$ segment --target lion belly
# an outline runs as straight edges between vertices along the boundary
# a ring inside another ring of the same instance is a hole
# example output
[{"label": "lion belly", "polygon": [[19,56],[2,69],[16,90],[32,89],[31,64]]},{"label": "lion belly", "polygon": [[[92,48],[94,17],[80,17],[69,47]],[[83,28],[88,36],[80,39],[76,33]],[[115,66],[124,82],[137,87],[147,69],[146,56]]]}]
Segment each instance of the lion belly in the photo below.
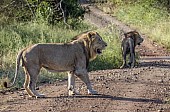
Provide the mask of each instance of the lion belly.
[{"label": "lion belly", "polygon": [[63,45],[64,46],[57,46],[53,51],[52,49],[49,56],[49,52],[48,50],[44,50],[41,52],[43,57],[41,58],[42,62],[42,65],[47,68],[50,69],[52,69],[54,71],[70,71],[74,70],[75,61],[76,57],[76,53],[75,52],[77,51],[71,50],[72,51],[71,53],[69,49],[71,49],[70,47],[68,48]]},{"label": "lion belly", "polygon": [[42,63],[42,67],[43,67],[49,71],[52,72],[58,72],[73,71],[74,69],[74,62],[69,62],[63,63],[60,61],[56,61],[56,60],[52,62],[52,60],[47,60],[49,61],[43,61]]}]

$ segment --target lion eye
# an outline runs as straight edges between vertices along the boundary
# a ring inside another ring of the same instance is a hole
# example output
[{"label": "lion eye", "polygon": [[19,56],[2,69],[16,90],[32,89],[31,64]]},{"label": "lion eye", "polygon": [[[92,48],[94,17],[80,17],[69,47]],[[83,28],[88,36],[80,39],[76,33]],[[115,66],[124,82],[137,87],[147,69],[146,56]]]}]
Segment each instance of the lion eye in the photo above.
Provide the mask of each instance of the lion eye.
[{"label": "lion eye", "polygon": [[100,39],[99,37],[99,41],[102,41],[101,37]]}]

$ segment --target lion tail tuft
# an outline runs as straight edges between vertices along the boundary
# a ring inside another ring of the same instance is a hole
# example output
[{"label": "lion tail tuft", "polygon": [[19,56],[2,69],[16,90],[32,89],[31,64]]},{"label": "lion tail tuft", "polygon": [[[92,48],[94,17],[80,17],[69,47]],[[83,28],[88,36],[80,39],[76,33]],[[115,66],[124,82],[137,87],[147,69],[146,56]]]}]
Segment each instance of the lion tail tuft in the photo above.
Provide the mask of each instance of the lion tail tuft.
[{"label": "lion tail tuft", "polygon": [[8,85],[6,81],[4,83],[3,81],[3,85],[6,89],[7,88],[9,87],[6,85]]},{"label": "lion tail tuft", "polygon": [[4,84],[2,85],[6,88],[9,88],[13,86],[15,85],[13,84],[15,84],[18,73],[20,64],[20,61],[23,53],[25,49],[24,49],[20,51],[17,56],[16,63],[16,67],[15,74],[12,84],[10,84],[9,87],[7,82],[2,83]]}]

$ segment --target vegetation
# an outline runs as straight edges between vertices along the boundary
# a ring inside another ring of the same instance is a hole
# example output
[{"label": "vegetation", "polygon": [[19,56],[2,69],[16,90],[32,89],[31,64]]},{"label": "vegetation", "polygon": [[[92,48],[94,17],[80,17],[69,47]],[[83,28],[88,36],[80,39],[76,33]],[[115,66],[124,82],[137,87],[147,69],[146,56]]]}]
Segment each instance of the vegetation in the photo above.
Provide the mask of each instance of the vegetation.
[{"label": "vegetation", "polygon": [[106,41],[108,44],[107,48],[103,52],[101,56],[99,55],[95,60],[90,63],[90,67],[89,70],[102,70],[109,69],[118,68],[120,67],[122,63],[121,50],[121,42],[119,38],[119,33],[114,26],[109,26],[109,28],[98,30],[102,37],[103,37],[104,41]]},{"label": "vegetation", "polygon": [[[49,43],[68,42],[71,38],[80,33],[87,30],[96,30],[96,29],[88,25],[83,20],[84,9],[74,0],[64,0],[53,2],[53,0],[49,1],[43,0],[4,0],[0,4],[0,49],[0,76],[2,80],[8,80],[12,78],[14,74],[15,70],[15,62],[16,56],[19,50],[27,46],[37,43]],[[147,1],[138,0],[135,2],[132,0],[118,0],[114,1],[109,1],[114,4],[115,9],[112,14],[117,16],[122,21],[129,24],[147,34],[153,39],[167,46],[167,48],[170,48],[170,33],[169,35],[170,27],[170,19],[168,11],[169,2],[158,2],[162,0],[145,0]],[[107,29],[99,29],[97,30],[99,33],[108,44],[108,46],[101,56],[98,56],[96,60],[90,62],[89,71],[109,69],[118,68],[122,62],[121,57],[120,41],[118,35],[118,33],[112,25]],[[39,83],[44,82],[52,82],[57,79],[61,79],[65,78],[66,74],[64,73],[50,73],[43,69],[41,72]],[[23,71],[20,71],[19,78],[16,85],[21,86],[23,83]],[[114,31],[110,31],[111,28]]]},{"label": "vegetation", "polygon": [[[76,2],[78,1],[70,0],[64,0],[53,2],[53,0],[49,1],[50,0],[4,0],[0,4],[0,49],[0,75],[1,79],[0,82],[3,82],[3,80],[11,80],[15,72],[15,62],[18,51],[30,45],[37,43],[49,43],[68,42],[71,38],[80,33],[89,30],[95,30],[99,32],[99,33],[108,44],[108,47],[103,51],[102,55],[98,56],[94,61],[90,62],[89,71],[117,68],[121,65],[122,61],[120,56],[121,56],[120,42],[118,34],[113,26],[103,29],[97,29],[88,25],[83,20],[84,9]],[[43,69],[40,74],[42,74],[39,78],[39,83],[46,82],[52,82],[58,79],[59,80],[65,78],[66,74],[64,73],[50,73]],[[24,79],[24,75],[22,68],[20,70],[17,82],[17,86],[20,87],[23,83]]]},{"label": "vegetation", "polygon": [[[81,32],[92,28],[83,23],[83,19],[84,9],[74,0],[17,0],[1,0],[0,7],[0,49],[0,77],[2,77],[0,81],[1,83],[4,80],[9,80],[8,77],[10,78],[14,76],[15,60],[18,51],[23,48],[32,44],[37,43],[48,43],[63,42],[67,42],[71,38]],[[64,78],[62,74],[51,74],[44,70],[42,70],[41,76],[39,81],[42,82],[53,81],[57,79]],[[17,83],[20,87],[23,82],[23,71],[21,71]]]},{"label": "vegetation", "polygon": [[[0,75],[3,80],[3,77],[9,77],[9,79],[13,78],[13,76],[15,72],[15,64],[16,56],[19,50],[20,50],[27,46],[37,43],[50,43],[67,42],[73,37],[78,34],[85,31],[90,29],[92,30],[96,30],[96,29],[90,26],[89,26],[85,23],[81,23],[77,25],[77,29],[69,29],[65,28],[62,24],[58,24],[54,26],[48,25],[48,23],[44,21],[35,21],[36,22],[32,21],[28,22],[17,22],[9,25],[3,26],[0,27],[0,34],[1,38],[0,39],[0,47],[3,49],[0,49],[0,55],[1,53],[0,62]],[[110,69],[114,68],[119,67],[121,63],[120,50],[119,42],[117,34],[107,31],[107,29],[102,29],[104,30],[97,30],[99,33],[108,44],[108,46],[101,56],[100,56],[95,60],[90,63],[89,71],[93,70]],[[64,73],[50,73],[45,70],[42,70],[40,74],[44,74],[39,76],[39,80],[40,78],[39,82],[52,82],[56,80],[56,79],[60,79],[65,78],[66,74]],[[23,84],[24,77],[22,69],[21,69],[18,80],[17,85],[20,86]]]},{"label": "vegetation", "polygon": [[170,49],[170,15],[169,13],[170,9],[170,5],[169,0],[138,0],[135,2],[133,2],[133,0],[124,1],[126,0],[119,0],[119,2],[117,2],[115,6],[116,8],[114,9],[112,14],[125,23],[129,24],[130,25],[143,33],[144,33],[150,37],[150,38],[159,43],[162,44],[169,49]]},{"label": "vegetation", "polygon": [[82,20],[83,15],[85,12],[85,11],[76,0],[1,0],[0,7],[0,22],[2,25],[5,21],[5,25],[6,23],[10,23],[14,21],[25,21],[38,20],[42,19],[46,21],[50,24],[54,24],[53,25],[59,22],[64,22],[67,26],[71,27],[75,27],[77,23],[81,22]]}]

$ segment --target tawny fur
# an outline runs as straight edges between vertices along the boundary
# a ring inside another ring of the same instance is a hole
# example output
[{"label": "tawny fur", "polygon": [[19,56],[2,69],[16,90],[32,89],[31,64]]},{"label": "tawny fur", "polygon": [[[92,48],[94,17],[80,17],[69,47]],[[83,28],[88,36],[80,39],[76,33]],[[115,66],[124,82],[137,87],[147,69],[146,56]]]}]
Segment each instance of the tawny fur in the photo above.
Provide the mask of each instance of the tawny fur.
[{"label": "tawny fur", "polygon": [[29,96],[34,97],[43,97],[45,96],[40,94],[35,90],[36,86],[36,82],[41,68],[44,68],[52,72],[68,72],[68,85],[69,95],[73,95],[76,94],[75,85],[75,75],[78,77],[86,84],[87,88],[89,94],[94,94],[98,93],[96,91],[92,89],[87,70],[87,68],[89,61],[95,59],[97,54],[103,53],[102,52],[102,50],[107,46],[106,42],[103,41],[100,35],[96,32],[92,31],[88,31],[74,37],[71,42],[67,43],[56,43],[36,44],[31,46],[24,49],[20,51],[17,57],[16,64],[16,71],[14,80],[11,86],[8,87],[10,87],[14,85],[16,77],[18,73],[20,63],[20,59],[22,61],[22,65],[24,69],[25,73],[25,80],[24,87],[26,90]]}]

